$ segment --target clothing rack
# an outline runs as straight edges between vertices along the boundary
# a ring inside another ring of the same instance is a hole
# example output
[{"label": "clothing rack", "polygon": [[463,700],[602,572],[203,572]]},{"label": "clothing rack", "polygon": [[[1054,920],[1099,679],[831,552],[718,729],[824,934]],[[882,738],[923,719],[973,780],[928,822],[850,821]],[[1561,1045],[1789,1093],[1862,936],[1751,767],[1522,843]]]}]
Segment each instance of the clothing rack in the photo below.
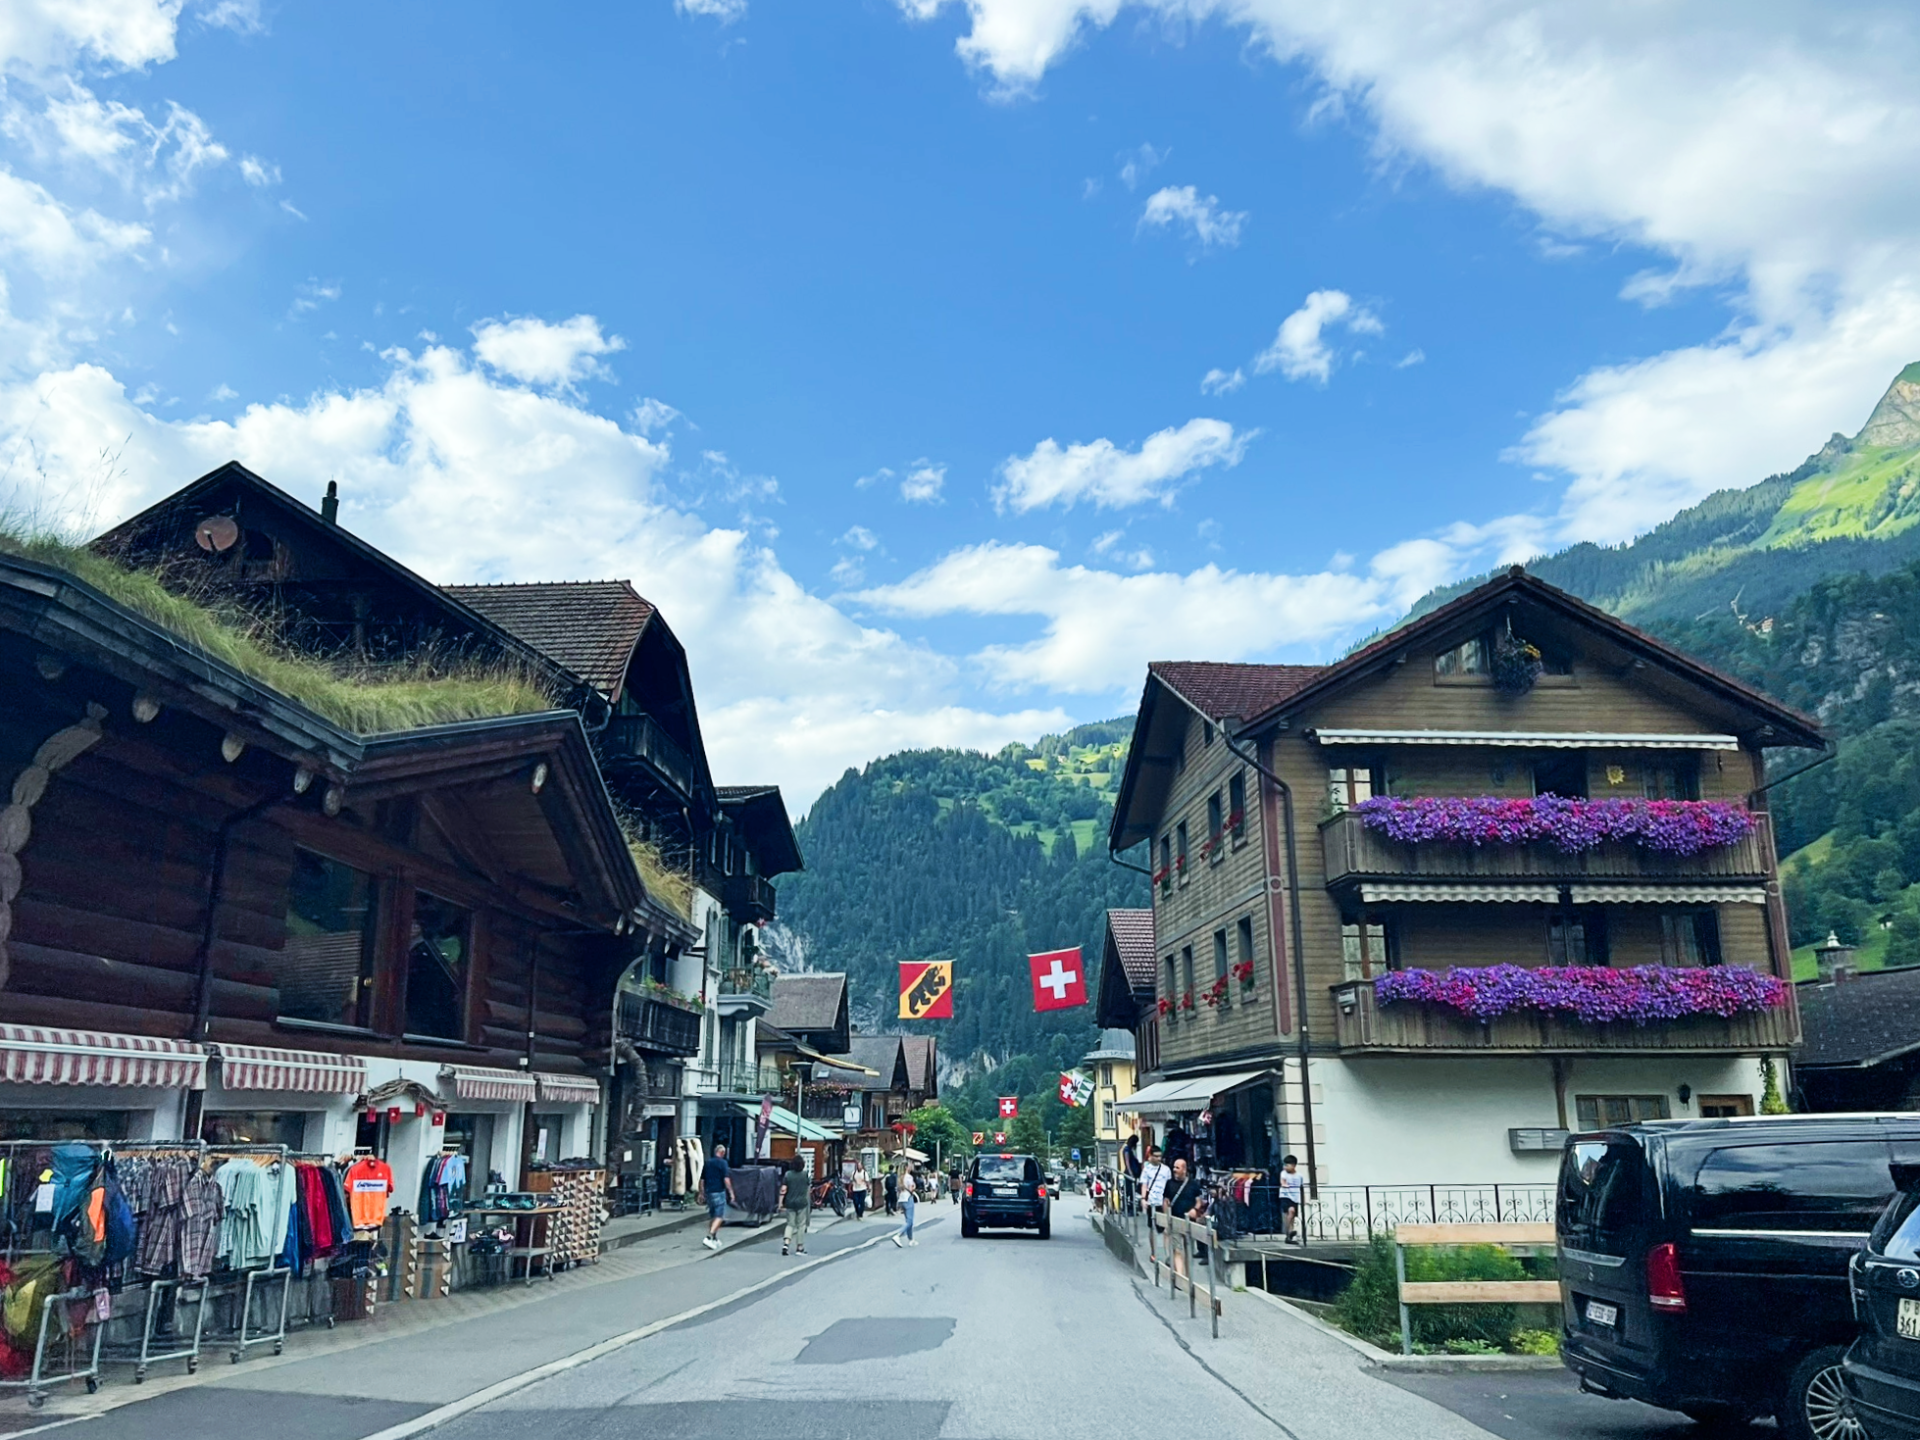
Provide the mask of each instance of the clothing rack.
[{"label": "clothing rack", "polygon": [[[134,1363],[134,1383],[143,1383],[153,1364],[179,1359],[185,1361],[188,1374],[197,1372],[210,1288],[208,1277],[142,1275],[130,1259],[129,1268],[147,1288],[138,1350],[129,1342],[104,1348],[103,1359]],[[201,1139],[115,1143],[107,1152],[114,1160],[161,1160],[183,1157],[191,1159],[196,1169],[205,1168],[208,1144]],[[192,1303],[195,1319],[190,1336],[176,1339],[172,1349],[155,1349],[156,1341],[166,1342],[157,1330],[162,1317],[179,1315],[181,1306]]]},{"label": "clothing rack", "polygon": [[[269,1259],[265,1265],[247,1268],[239,1273],[242,1277],[237,1328],[231,1335],[235,1346],[229,1353],[232,1363],[238,1363],[252,1346],[271,1343],[275,1355],[283,1354],[294,1273],[290,1267],[279,1264],[277,1256]],[[289,1162],[289,1149],[283,1144],[244,1142],[207,1146],[208,1158],[247,1159],[265,1168]],[[280,1280],[280,1300],[275,1327],[251,1333],[254,1295],[261,1280],[270,1282]]]},{"label": "clothing rack", "polygon": [[[24,1390],[31,1409],[41,1409],[52,1386],[82,1380],[91,1394],[98,1389],[104,1327],[94,1320],[87,1325],[93,1332],[91,1346],[78,1344],[65,1325],[54,1328],[52,1318],[55,1305],[94,1300],[96,1290],[84,1287],[69,1290],[56,1288],[42,1299],[33,1363],[26,1379],[0,1380],[0,1390]],[[5,1164],[4,1189],[0,1191],[0,1215],[6,1225],[4,1259],[10,1270],[17,1259],[42,1255],[57,1264],[62,1257],[49,1227],[44,1246],[18,1244],[22,1234],[17,1215],[23,1200],[28,1214],[27,1239],[40,1234],[32,1228],[33,1201],[40,1183],[37,1169],[24,1176],[19,1168],[22,1152],[50,1152],[62,1145],[81,1145],[99,1156],[112,1152],[112,1142],[89,1140],[71,1141],[13,1140],[0,1142],[0,1164]],[[57,1374],[47,1374],[50,1330],[64,1352],[68,1368]]]}]

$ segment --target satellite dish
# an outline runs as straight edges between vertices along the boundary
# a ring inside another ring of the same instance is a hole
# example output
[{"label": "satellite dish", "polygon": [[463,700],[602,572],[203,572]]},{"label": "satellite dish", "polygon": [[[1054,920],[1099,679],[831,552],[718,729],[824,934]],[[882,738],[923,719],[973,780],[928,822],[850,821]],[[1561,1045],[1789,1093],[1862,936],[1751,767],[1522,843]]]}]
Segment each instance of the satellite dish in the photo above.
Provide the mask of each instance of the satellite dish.
[{"label": "satellite dish", "polygon": [[232,548],[239,538],[240,530],[235,520],[229,516],[214,516],[201,521],[195,531],[195,540],[200,548],[211,553],[223,553]]}]

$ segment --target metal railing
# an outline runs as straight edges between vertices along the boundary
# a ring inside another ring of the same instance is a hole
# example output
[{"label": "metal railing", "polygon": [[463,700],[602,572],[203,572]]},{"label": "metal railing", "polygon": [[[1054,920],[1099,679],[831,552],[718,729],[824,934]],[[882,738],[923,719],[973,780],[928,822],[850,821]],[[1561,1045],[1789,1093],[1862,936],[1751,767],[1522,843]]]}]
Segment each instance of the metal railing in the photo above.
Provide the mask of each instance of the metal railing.
[{"label": "metal railing", "polygon": [[617,995],[616,1028],[619,1036],[641,1047],[683,1055],[696,1055],[700,1048],[701,1017],[697,1012],[654,995],[624,991]]},{"label": "metal railing", "polygon": [[687,796],[691,796],[693,784],[693,766],[687,752],[678,745],[652,717],[644,714],[614,715],[603,733],[603,751],[610,760],[639,759],[644,761]]},{"label": "metal railing", "polygon": [[757,1000],[771,1007],[774,974],[758,967],[741,967],[727,970],[721,977],[718,994],[720,1004],[726,1005],[744,1001]]}]

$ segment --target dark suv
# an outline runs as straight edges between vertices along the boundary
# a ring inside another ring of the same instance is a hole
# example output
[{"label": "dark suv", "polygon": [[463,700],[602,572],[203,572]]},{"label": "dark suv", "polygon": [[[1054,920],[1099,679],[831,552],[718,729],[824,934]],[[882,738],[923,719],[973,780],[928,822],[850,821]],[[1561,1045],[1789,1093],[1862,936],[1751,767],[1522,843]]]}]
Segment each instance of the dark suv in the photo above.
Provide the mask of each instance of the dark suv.
[{"label": "dark suv", "polygon": [[1920,1166],[1896,1163],[1892,1175],[1900,1191],[1875,1228],[1865,1251],[1854,1258],[1851,1273],[1853,1295],[1863,1331],[1843,1363],[1843,1378],[1865,1429],[1876,1440],[1920,1440]]},{"label": "dark suv", "polygon": [[1784,1116],[1639,1124],[1571,1137],[1562,1159],[1557,1211],[1564,1362],[1593,1394],[1635,1399],[1706,1421],[1733,1422],[1771,1413],[1795,1440],[1849,1435],[1852,1407],[1840,1383],[1839,1360],[1858,1332],[1848,1292],[1848,1267],[1894,1192],[1889,1162],[1920,1142],[1920,1117]]},{"label": "dark suv", "polygon": [[1050,1198],[1040,1164],[1033,1156],[1010,1154],[981,1154],[974,1159],[967,1174],[961,1205],[961,1232],[964,1237],[975,1237],[983,1227],[1034,1228],[1042,1239],[1050,1238]]}]

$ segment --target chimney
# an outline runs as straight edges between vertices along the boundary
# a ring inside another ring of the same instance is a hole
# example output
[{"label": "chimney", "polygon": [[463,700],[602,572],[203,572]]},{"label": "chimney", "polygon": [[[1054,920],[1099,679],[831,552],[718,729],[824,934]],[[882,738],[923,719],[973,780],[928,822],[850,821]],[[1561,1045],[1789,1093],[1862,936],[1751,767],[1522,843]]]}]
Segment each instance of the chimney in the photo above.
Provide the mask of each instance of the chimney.
[{"label": "chimney", "polygon": [[1854,977],[1854,964],[1855,948],[1840,943],[1835,932],[1830,931],[1829,935],[1814,951],[1821,980],[1828,983],[1841,983]]},{"label": "chimney", "polygon": [[326,491],[321,503],[320,512],[323,523],[334,525],[338,524],[339,501],[337,482],[330,480],[327,485]]}]

